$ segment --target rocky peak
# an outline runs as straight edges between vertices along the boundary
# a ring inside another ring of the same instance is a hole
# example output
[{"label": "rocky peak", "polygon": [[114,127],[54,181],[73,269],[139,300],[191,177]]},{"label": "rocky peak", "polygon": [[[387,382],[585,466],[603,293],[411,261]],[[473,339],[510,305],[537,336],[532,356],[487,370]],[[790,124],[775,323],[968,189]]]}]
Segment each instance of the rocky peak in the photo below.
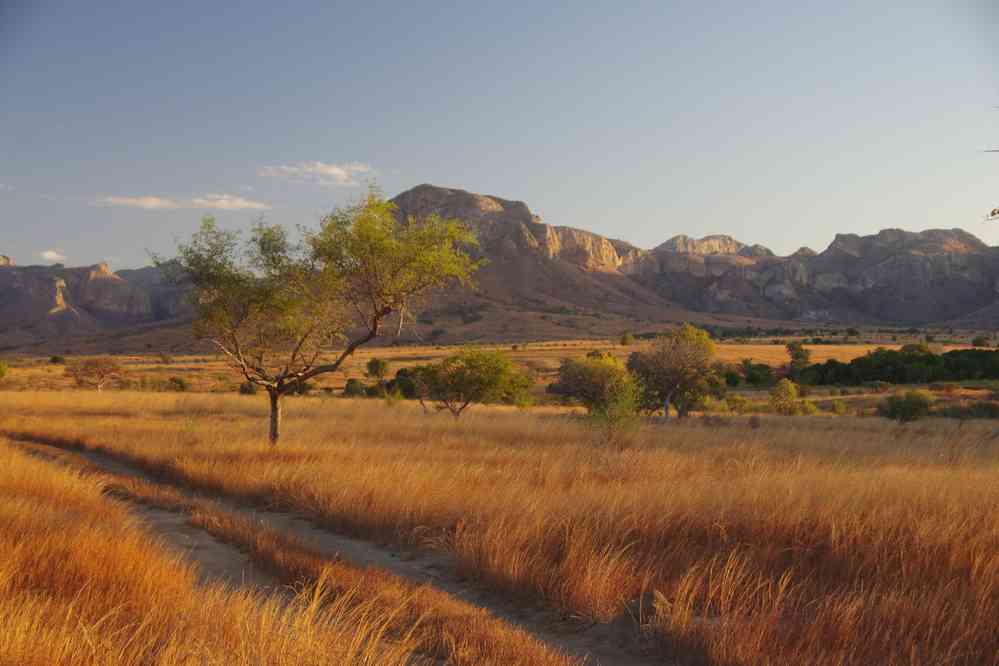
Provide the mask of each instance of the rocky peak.
[{"label": "rocky peak", "polygon": [[812,249],[806,246],[802,246],[791,255],[790,256],[794,258],[805,258],[817,256],[817,253]]},{"label": "rocky peak", "polygon": [[708,255],[738,255],[751,257],[774,256],[770,250],[761,245],[755,245],[749,246],[736,240],[730,236],[720,234],[710,235],[697,239],[682,234],[673,237],[655,248],[655,251],[661,251],[687,254]]},{"label": "rocky peak", "polygon": [[441,187],[428,184],[422,184],[404,192],[391,199],[404,214],[420,217],[436,213],[447,218],[457,218],[472,224],[506,222],[535,223],[539,221],[524,202],[508,200],[497,197],[474,193],[459,189]]}]

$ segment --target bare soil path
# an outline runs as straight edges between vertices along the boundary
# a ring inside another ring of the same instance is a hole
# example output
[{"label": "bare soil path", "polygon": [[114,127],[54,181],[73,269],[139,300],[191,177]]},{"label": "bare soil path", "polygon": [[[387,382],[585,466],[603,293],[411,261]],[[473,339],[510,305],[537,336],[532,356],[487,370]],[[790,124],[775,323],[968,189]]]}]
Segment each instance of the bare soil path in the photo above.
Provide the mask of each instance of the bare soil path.
[{"label": "bare soil path", "polygon": [[[454,597],[486,610],[495,616],[529,633],[553,648],[575,657],[588,666],[644,666],[672,663],[662,658],[650,656],[640,637],[637,623],[626,616],[611,624],[585,626],[566,620],[550,609],[513,600],[488,590],[460,576],[453,558],[441,552],[409,552],[338,534],[294,514],[253,508],[224,497],[199,495],[166,480],[155,478],[137,467],[106,453],[73,447],[73,451],[96,467],[115,474],[139,478],[147,482],[181,491],[190,496],[210,499],[226,510],[249,519],[261,526],[293,537],[332,560],[340,559],[355,566],[380,568],[415,583],[430,585]],[[274,589],[277,583],[271,576],[254,567],[245,553],[188,524],[183,513],[138,506],[136,510],[155,532],[201,567],[205,578]],[[60,448],[51,442],[34,442]]]}]

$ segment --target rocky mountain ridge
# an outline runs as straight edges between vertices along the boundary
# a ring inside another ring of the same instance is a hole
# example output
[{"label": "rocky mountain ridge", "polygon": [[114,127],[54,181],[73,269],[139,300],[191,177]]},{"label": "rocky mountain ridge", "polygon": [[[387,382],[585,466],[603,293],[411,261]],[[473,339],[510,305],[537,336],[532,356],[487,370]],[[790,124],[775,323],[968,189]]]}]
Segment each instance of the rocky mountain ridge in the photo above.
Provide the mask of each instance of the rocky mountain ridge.
[{"label": "rocky mountain ridge", "polygon": [[[782,258],[763,246],[744,243],[726,235],[676,236],[650,250],[577,228],[545,224],[524,202],[422,184],[393,198],[402,216],[435,214],[465,220],[479,236],[481,255],[489,261],[477,276],[475,290],[452,290],[428,303],[423,329],[439,331],[443,322],[454,339],[581,336],[634,324],[711,318],[741,324],[754,320],[909,325],[967,319],[979,326],[999,324],[999,251],[961,229],[936,229],[920,232],[886,229],[872,235],[838,234],[822,253],[805,248]],[[183,287],[167,283],[156,267],[112,272],[106,264],[75,268],[56,266],[17,266],[12,259],[0,254],[0,347],[15,347],[82,334],[98,336],[130,326],[174,326],[190,315]]]}]

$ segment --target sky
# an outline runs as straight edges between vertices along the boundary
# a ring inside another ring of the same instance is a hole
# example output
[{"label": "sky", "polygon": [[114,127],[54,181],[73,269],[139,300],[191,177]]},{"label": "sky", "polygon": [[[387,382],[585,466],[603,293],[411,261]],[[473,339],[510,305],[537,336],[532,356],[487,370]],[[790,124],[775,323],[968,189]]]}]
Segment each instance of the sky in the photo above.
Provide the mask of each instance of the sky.
[{"label": "sky", "polygon": [[23,264],[110,262],[115,269],[148,265],[150,252],[167,255],[210,213],[228,228],[245,228],[261,217],[271,223],[315,225],[324,212],[355,199],[373,182],[390,196],[423,182],[523,200],[548,223],[581,228],[650,248],[677,234],[725,234],[787,254],[805,245],[822,251],[837,233],[872,234],[883,228],[963,228],[999,246],[999,223],[985,223],[983,214],[999,204],[999,153],[983,152],[999,145],[999,9],[987,0],[960,2],[828,1],[488,2],[193,2],[0,0],[0,252]]}]

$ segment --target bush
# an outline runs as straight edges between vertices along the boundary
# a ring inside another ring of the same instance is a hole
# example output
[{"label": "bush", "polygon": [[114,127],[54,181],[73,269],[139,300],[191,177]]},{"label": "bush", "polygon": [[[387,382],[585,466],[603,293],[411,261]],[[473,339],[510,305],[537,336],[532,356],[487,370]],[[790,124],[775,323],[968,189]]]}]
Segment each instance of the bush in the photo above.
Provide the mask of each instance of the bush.
[{"label": "bush", "polygon": [[929,415],[934,399],[930,392],[923,390],[910,390],[903,394],[897,393],[887,398],[878,406],[879,415],[904,423],[914,421]]},{"label": "bush", "polygon": [[239,385],[238,392],[242,395],[254,395],[258,394],[259,390],[259,386],[256,384],[248,381]]},{"label": "bush", "polygon": [[66,365],[66,358],[61,355],[54,355],[49,357],[49,363],[55,365]]},{"label": "bush", "polygon": [[977,347],[986,347],[990,346],[990,342],[989,338],[983,335],[974,337],[971,342],[972,346]]},{"label": "bush", "polygon": [[831,405],[831,410],[834,414],[842,416],[848,414],[848,407],[845,401],[841,400],[834,400]]},{"label": "bush", "polygon": [[366,394],[366,388],[364,384],[361,380],[354,378],[349,378],[346,383],[343,393],[344,397],[364,397]]},{"label": "bush", "polygon": [[165,353],[160,353],[157,358],[157,359],[160,364],[169,365],[174,363],[174,358],[169,355]]},{"label": "bush", "polygon": [[8,364],[4,361],[0,360],[0,380],[3,380],[9,372],[9,368]]},{"label": "bush", "polygon": [[625,331],[621,336],[619,341],[621,346],[629,346],[635,344],[635,336],[629,331]]},{"label": "bush", "polygon": [[770,403],[772,408],[776,413],[784,415],[793,415],[798,413],[799,394],[797,385],[789,379],[785,378],[780,380],[771,391],[770,398]]},{"label": "bush", "polygon": [[939,415],[952,418],[965,419],[999,419],[999,403],[988,401],[977,401],[969,404],[955,405],[946,407],[937,411]]},{"label": "bush", "polygon": [[731,395],[726,398],[726,400],[729,410],[739,414],[750,412],[751,407],[748,399],[740,395]]},{"label": "bush", "polygon": [[476,349],[466,349],[433,365],[425,366],[420,369],[419,382],[425,386],[427,396],[457,418],[472,404],[498,403],[524,406],[530,403],[530,390],[533,385],[533,377],[514,364],[506,355],[500,352]]},{"label": "bush", "polygon": [[172,376],[167,380],[166,384],[167,390],[178,392],[187,392],[190,388],[189,382],[182,377],[176,376]]},{"label": "bush", "polygon": [[578,400],[590,413],[607,408],[620,392],[633,390],[634,380],[621,361],[609,356],[602,355],[598,352],[591,352],[587,357],[579,359],[566,359],[562,361],[558,373],[558,380],[546,388],[548,392],[565,398]]},{"label": "bush", "polygon": [[596,433],[598,441],[601,445],[620,450],[624,449],[632,444],[640,428],[640,419],[638,415],[639,391],[637,384],[628,382],[619,386],[616,392],[604,403],[592,409],[587,417],[587,424]]}]

